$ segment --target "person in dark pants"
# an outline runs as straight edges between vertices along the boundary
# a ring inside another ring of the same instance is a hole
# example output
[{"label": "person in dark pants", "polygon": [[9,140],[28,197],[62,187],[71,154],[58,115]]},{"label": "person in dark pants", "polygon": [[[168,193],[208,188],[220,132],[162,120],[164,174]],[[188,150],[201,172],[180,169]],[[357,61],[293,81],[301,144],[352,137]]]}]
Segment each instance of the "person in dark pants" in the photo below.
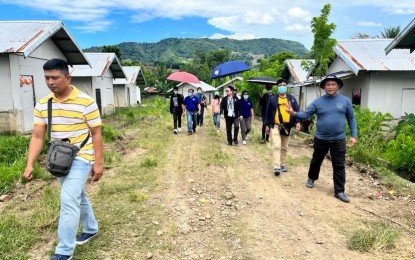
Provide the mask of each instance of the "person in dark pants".
[{"label": "person in dark pants", "polygon": [[320,87],[324,89],[327,94],[318,98],[311,103],[304,112],[295,112],[289,104],[287,107],[287,112],[300,119],[307,119],[315,113],[317,117],[316,130],[314,142],[314,150],[308,174],[308,179],[305,185],[309,188],[314,187],[314,182],[318,179],[321,165],[328,151],[329,151],[332,159],[334,190],[334,196],[343,202],[351,202],[345,193],[345,162],[346,146],[345,119],[346,117],[351,134],[349,143],[351,147],[356,143],[357,133],[357,126],[352,104],[350,99],[337,93],[339,89],[343,86],[342,80],[333,75],[328,75],[320,82]]},{"label": "person in dark pants", "polygon": [[268,84],[264,87],[266,88],[266,92],[264,95],[261,91],[259,104],[261,108],[262,126],[262,136],[261,143],[264,143],[269,141],[269,134],[266,133],[266,127],[265,120],[267,105],[269,98],[273,95],[272,92],[272,85]]},{"label": "person in dark pants", "polygon": [[201,110],[200,108],[200,113],[198,113],[197,118],[197,125],[199,126],[203,126],[204,111],[207,106],[207,99],[203,92],[201,87],[198,87],[197,89],[197,93],[194,95],[197,96],[200,102]]},{"label": "person in dark pants", "polygon": [[197,114],[199,113],[200,109],[200,103],[198,98],[194,95],[194,90],[189,88],[188,92],[188,96],[184,99],[182,106],[183,111],[186,111],[188,134],[191,135],[196,132],[196,128]]},{"label": "person in dark pants", "polygon": [[[238,143],[239,124],[240,108],[239,99],[232,94],[234,90],[233,86],[228,86],[225,90],[226,96],[222,99],[220,107],[220,115],[224,115],[225,119],[226,127],[227,139],[228,145],[232,145],[233,142],[236,146]],[[232,140],[232,124],[234,128],[234,136]]]},{"label": "person in dark pants", "polygon": [[174,134],[181,132],[181,119],[183,111],[182,107],[183,101],[183,97],[182,95],[178,93],[178,88],[176,85],[173,89],[173,94],[170,99],[170,112],[173,116],[173,120],[174,130],[173,129]]}]

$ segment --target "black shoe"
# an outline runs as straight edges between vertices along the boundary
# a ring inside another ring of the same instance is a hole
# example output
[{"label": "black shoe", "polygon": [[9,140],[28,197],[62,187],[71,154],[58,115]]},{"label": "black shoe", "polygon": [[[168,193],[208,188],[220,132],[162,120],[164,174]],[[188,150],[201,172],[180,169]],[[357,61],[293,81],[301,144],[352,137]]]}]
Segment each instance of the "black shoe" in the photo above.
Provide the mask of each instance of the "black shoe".
[{"label": "black shoe", "polygon": [[196,128],[194,128],[193,131],[193,133],[196,133]]},{"label": "black shoe", "polygon": [[192,135],[192,132],[190,131],[188,131],[188,135]]},{"label": "black shoe", "polygon": [[348,203],[350,202],[350,199],[342,192],[335,194],[335,197],[338,199],[343,202]]},{"label": "black shoe", "polygon": [[274,174],[275,176],[279,176],[281,172],[281,169],[279,168],[275,168],[274,170]]},{"label": "black shoe", "polygon": [[306,183],[306,187],[311,188],[313,188],[314,184],[314,180],[313,180],[309,178],[308,179]]},{"label": "black shoe", "polygon": [[259,142],[262,144],[264,144],[266,142],[265,139],[263,139]]},{"label": "black shoe", "polygon": [[236,139],[234,142],[235,145],[238,145],[238,141]]},{"label": "black shoe", "polygon": [[81,245],[86,243],[96,236],[98,233],[91,234],[87,233],[81,233],[76,239],[76,243],[77,245]]},{"label": "black shoe", "polygon": [[228,142],[228,145],[231,146],[232,146],[232,142]]}]

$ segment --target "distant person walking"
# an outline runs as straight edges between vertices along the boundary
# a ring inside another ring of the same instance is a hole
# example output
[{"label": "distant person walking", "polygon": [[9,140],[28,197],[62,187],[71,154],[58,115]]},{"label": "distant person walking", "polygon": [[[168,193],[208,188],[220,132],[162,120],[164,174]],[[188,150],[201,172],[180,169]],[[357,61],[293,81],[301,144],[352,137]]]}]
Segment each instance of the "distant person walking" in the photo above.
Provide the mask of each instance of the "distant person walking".
[{"label": "distant person walking", "polygon": [[330,151],[332,161],[334,188],[334,196],[343,202],[347,203],[350,201],[345,193],[345,183],[346,179],[345,166],[346,142],[346,128],[345,121],[347,120],[351,135],[349,143],[351,147],[356,143],[357,137],[357,126],[352,104],[349,98],[337,93],[343,86],[342,80],[333,75],[327,75],[320,83],[320,87],[323,88],[326,94],[314,100],[307,108],[304,112],[296,112],[292,107],[288,105],[287,110],[290,114],[300,119],[306,119],[310,117],[314,114],[317,116],[316,129],[314,141],[314,150],[308,173],[308,179],[305,185],[309,188],[313,188],[315,181],[319,178],[320,168],[327,152]]},{"label": "distant person walking", "polygon": [[220,107],[221,99],[219,93],[219,91],[215,91],[214,93],[214,97],[211,104],[212,108],[212,113],[214,126],[218,132],[220,128],[220,123],[221,119],[220,114]]},{"label": "distant person walking", "polygon": [[295,126],[297,131],[300,130],[300,124],[298,120],[290,115],[286,110],[286,106],[290,104],[294,111],[299,111],[299,106],[294,96],[287,93],[288,89],[288,81],[284,79],[277,80],[278,94],[271,96],[268,102],[265,118],[266,129],[266,133],[272,135],[274,169],[274,173],[277,177],[282,172],[287,172],[288,170],[285,164],[288,152],[288,148],[290,137],[290,132],[292,127]]},{"label": "distant person walking", "polygon": [[170,112],[173,116],[173,121],[174,131],[173,129],[174,134],[176,134],[182,131],[181,128],[181,119],[183,112],[182,106],[183,102],[183,97],[182,95],[178,93],[178,88],[176,85],[173,89],[173,94],[170,99]]},{"label": "distant person walking", "polygon": [[266,113],[267,105],[269,98],[273,95],[272,90],[272,85],[268,84],[265,87],[266,92],[265,93],[261,92],[260,95],[260,99],[259,104],[261,108],[262,125],[262,129],[261,134],[262,134],[261,143],[264,143],[269,141],[269,134],[266,133],[265,117]]},{"label": "distant person walking", "polygon": [[251,130],[251,120],[255,118],[254,117],[253,102],[249,99],[249,95],[247,91],[243,91],[242,93],[242,97],[239,102],[240,102],[240,111],[241,109],[240,118],[240,123],[242,139],[242,144],[246,145],[247,143],[248,138],[248,134]]},{"label": "distant person walking", "polygon": [[[34,128],[29,147],[27,165],[23,175],[29,182],[32,178],[33,167],[44,145],[45,134],[48,126],[51,131],[51,140],[63,139],[69,139],[70,143],[78,146],[87,139],[86,144],[80,149],[72,163],[69,174],[58,178],[61,186],[60,195],[60,209],[58,227],[58,243],[51,260],[67,260],[72,259],[76,245],[84,244],[97,235],[98,231],[98,225],[91,206],[86,194],[85,185],[90,173],[92,173],[93,181],[97,181],[103,176],[103,143],[101,131],[101,120],[98,107],[93,98],[80,91],[74,86],[70,85],[71,79],[68,69],[68,65],[64,60],[53,59],[46,62],[43,66],[45,81],[51,92],[48,96],[41,98],[34,109]],[[48,125],[48,105],[50,99],[52,104],[51,125]],[[83,232],[76,238],[80,222],[83,227]]]},{"label": "distant person walking", "polygon": [[191,135],[196,132],[197,118],[197,114],[199,113],[200,109],[200,102],[198,98],[194,94],[194,90],[189,88],[188,92],[188,96],[184,99],[182,106],[183,111],[186,111],[187,125],[188,135]]},{"label": "distant person walking", "polygon": [[[225,88],[225,92],[226,96],[222,99],[220,107],[220,111],[221,115],[224,115],[226,126],[227,140],[229,146],[233,144],[238,145],[239,122],[240,110],[240,106],[239,99],[235,96],[233,94],[234,89],[232,85]],[[232,125],[234,128],[234,134],[232,139]]]},{"label": "distant person walking", "polygon": [[207,109],[207,99],[204,93],[203,92],[201,87],[198,87],[197,89],[197,93],[194,95],[197,96],[200,102],[200,109],[198,114],[197,115],[197,125],[199,126],[203,126],[204,120],[204,111],[206,107]]}]

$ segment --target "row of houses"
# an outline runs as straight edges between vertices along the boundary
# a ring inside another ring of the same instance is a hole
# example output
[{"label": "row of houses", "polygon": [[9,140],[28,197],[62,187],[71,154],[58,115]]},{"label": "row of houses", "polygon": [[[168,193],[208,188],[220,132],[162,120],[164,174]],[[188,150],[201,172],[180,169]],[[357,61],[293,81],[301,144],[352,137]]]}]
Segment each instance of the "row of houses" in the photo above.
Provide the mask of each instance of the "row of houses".
[{"label": "row of houses", "polygon": [[61,21],[0,21],[0,131],[30,132],[33,128],[33,112],[35,104],[41,97],[45,96],[50,92],[45,82],[42,65],[48,60],[54,58],[59,58],[67,61],[69,65],[69,70],[72,77],[72,84],[95,99],[102,114],[109,114],[114,112],[115,108],[136,105],[140,98],[139,84],[145,84],[145,79],[140,66],[121,66],[120,62],[114,53],[84,53],[72,37]]},{"label": "row of houses", "polygon": [[[394,39],[357,39],[338,41],[334,49],[336,55],[334,61],[329,65],[328,74],[335,74],[344,81],[344,86],[339,93],[349,97],[352,101],[352,103],[376,112],[389,113],[395,118],[401,118],[407,113],[415,113],[415,51],[415,19]],[[313,79],[301,66],[302,60],[287,60],[286,62],[289,73],[289,79],[296,88],[294,88],[294,93],[300,101],[302,110],[306,107],[320,94],[320,88],[314,86],[320,82],[320,79]]]}]

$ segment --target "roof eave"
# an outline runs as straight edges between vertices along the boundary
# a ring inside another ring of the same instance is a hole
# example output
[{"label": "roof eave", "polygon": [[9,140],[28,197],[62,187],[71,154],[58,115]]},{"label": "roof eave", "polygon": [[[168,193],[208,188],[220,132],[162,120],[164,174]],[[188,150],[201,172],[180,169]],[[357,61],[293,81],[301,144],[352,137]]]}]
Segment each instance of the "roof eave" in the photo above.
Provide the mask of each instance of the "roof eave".
[{"label": "roof eave", "polygon": [[390,53],[392,50],[396,48],[401,49],[405,49],[409,48],[411,53],[415,50],[415,46],[399,46],[399,45],[404,38],[409,37],[408,35],[411,35],[411,32],[413,35],[411,36],[415,37],[415,17],[405,28],[405,29],[400,32],[385,49],[385,51],[386,55]]}]

